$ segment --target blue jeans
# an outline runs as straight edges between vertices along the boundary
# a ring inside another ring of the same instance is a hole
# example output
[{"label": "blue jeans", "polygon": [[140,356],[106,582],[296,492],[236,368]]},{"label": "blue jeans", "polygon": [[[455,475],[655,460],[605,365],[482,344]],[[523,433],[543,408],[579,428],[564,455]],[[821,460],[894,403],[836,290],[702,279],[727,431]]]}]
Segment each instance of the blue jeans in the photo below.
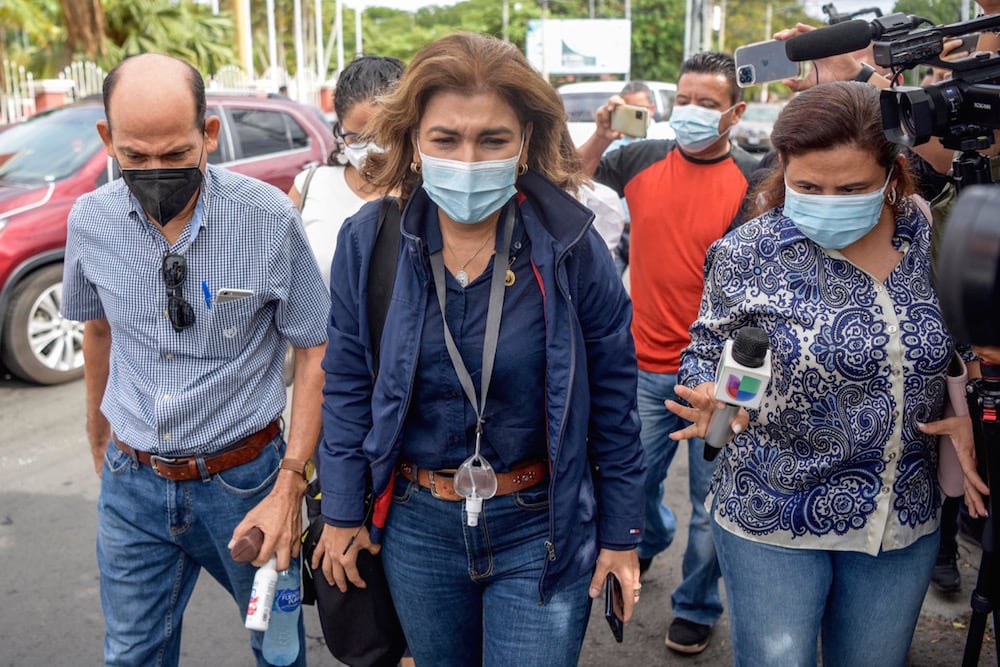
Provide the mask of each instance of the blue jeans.
[{"label": "blue jeans", "polygon": [[909,647],[937,554],[940,533],[927,535],[905,549],[880,552],[877,557],[858,552],[786,548],[754,542],[728,532],[713,521],[712,530],[716,540],[726,588],[735,666],[793,667],[817,664],[817,636],[821,636],[823,667],[905,666]]},{"label": "blue jeans", "polygon": [[588,594],[590,574],[569,582],[541,606],[539,584],[546,555],[549,521],[547,481],[517,493],[485,500],[478,527],[465,526],[463,503],[433,498],[429,490],[399,476],[382,541],[382,560],[392,596],[409,646],[417,665],[453,666],[482,665],[510,665],[548,667],[577,666],[591,606]]},{"label": "blue jeans", "polygon": [[[678,377],[674,374],[655,373],[639,370],[637,400],[641,426],[640,439],[645,451],[647,466],[645,486],[645,530],[637,551],[640,558],[650,558],[669,547],[673,540],[677,525],[675,515],[663,501],[667,472],[677,450],[678,443],[668,437],[670,433],[685,427],[689,423],[667,410],[664,400],[680,400],[673,391]],[[705,461],[703,457],[704,442],[699,438],[688,439],[689,490],[692,512],[688,532],[688,541],[682,564],[682,581],[670,598],[675,616],[706,625],[713,625],[723,613],[719,585],[720,570],[711,533],[709,514],[704,505],[716,463]]]},{"label": "blue jeans", "polygon": [[[233,596],[236,607],[231,627],[242,626],[255,572],[253,564],[233,562],[227,546],[236,525],[269,492],[276,477],[284,445],[280,434],[252,461],[201,480],[174,482],[157,476],[150,467],[137,463],[112,440],[105,455],[98,506],[97,558],[100,574],[100,593],[106,628],[104,653],[105,665],[178,665],[183,613],[203,567]],[[251,646],[258,665],[267,665],[260,653],[264,633],[250,632]],[[304,647],[304,626],[300,616],[300,647]],[[305,665],[305,649],[301,649],[296,665]]]}]

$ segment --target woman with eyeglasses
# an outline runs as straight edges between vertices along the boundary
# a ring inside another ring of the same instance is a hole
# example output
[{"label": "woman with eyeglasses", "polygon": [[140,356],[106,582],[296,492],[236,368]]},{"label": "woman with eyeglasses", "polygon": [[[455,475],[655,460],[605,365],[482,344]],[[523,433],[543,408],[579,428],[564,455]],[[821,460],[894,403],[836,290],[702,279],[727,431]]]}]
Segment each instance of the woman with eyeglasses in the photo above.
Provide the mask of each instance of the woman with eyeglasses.
[{"label": "woman with eyeglasses", "polygon": [[[825,666],[906,665],[908,649],[938,551],[941,493],[938,484],[938,435],[950,434],[957,444],[972,447],[969,417],[942,418],[947,397],[945,376],[955,349],[931,281],[930,224],[913,197],[915,187],[899,146],[888,141],[883,130],[877,89],[855,81],[819,85],[794,97],[783,110],[771,133],[779,163],[751,196],[758,216],[712,245],[706,260],[706,278],[699,316],[691,328],[691,343],[683,353],[677,393],[690,407],[669,400],[666,407],[694,423],[671,438],[704,437],[717,407],[714,382],[724,344],[745,327],[758,327],[766,334],[771,354],[771,378],[752,421],[743,409],[731,423],[735,436],[722,451],[711,488],[712,531],[725,583],[735,665],[817,665],[817,639]],[[744,388],[740,371],[726,375],[730,396]]]},{"label": "woman with eyeglasses", "polygon": [[[487,36],[453,33],[420,50],[381,107],[371,132],[386,152],[368,157],[372,184],[383,191],[399,190],[404,206],[395,287],[378,350],[379,370],[374,380],[366,301],[379,204],[368,204],[342,227],[333,263],[330,341],[325,360],[324,436],[320,456],[325,529],[313,560],[332,585],[363,585],[355,563],[360,549],[379,553],[408,644],[418,665],[577,665],[593,598],[601,594],[609,573],[621,584],[615,614],[627,622],[639,595],[636,545],[641,533],[644,466],[635,401],[636,361],[630,330],[631,306],[606,247],[591,225],[593,214],[571,196],[583,179],[558,94],[512,45]],[[375,499],[371,533],[365,526],[367,479]]]},{"label": "woman with eyeglasses", "polygon": [[329,284],[331,262],[341,224],[367,202],[380,198],[385,193],[370,183],[366,174],[365,162],[369,153],[380,150],[365,134],[364,129],[377,110],[376,99],[389,90],[399,78],[404,68],[403,63],[394,57],[361,56],[354,59],[341,73],[338,79],[334,104],[338,120],[335,129],[337,147],[330,156],[327,164],[308,169],[297,175],[288,196],[300,209],[306,232],[325,282]]}]

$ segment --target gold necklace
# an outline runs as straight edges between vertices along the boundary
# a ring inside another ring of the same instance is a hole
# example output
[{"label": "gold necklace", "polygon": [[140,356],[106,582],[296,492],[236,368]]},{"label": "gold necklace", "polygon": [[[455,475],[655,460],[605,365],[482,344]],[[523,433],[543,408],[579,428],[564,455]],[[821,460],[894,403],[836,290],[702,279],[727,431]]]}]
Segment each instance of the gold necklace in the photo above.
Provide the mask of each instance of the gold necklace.
[{"label": "gold necklace", "polygon": [[[478,255],[495,235],[489,234],[480,247],[464,262],[459,265],[459,269],[454,275],[457,282],[464,288],[469,284],[469,277],[466,271],[464,270],[467,265],[475,259]],[[445,245],[456,260],[459,259],[456,253],[449,243],[445,240]]]}]

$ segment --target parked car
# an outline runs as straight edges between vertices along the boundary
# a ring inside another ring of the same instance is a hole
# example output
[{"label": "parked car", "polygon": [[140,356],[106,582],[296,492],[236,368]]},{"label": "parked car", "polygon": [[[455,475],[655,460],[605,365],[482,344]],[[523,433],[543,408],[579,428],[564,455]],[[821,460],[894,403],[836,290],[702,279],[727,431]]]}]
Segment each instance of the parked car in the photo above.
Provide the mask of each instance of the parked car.
[{"label": "parked car", "polygon": [[[66,320],[59,314],[67,217],[76,198],[119,176],[117,163],[108,157],[94,125],[105,116],[100,97],[40,113],[0,132],[0,361],[14,375],[37,384],[55,384],[78,378],[83,373],[82,323]],[[222,119],[218,148],[207,157],[209,162],[265,181],[284,191],[290,190],[294,177],[304,168],[325,161],[335,142],[330,128],[316,112],[295,102],[251,95],[208,95],[208,112]]]},{"label": "parked car", "polygon": [[[568,124],[571,136],[576,146],[585,141],[592,135],[595,128],[594,112],[612,96],[619,93],[625,85],[626,81],[596,81],[564,84],[557,89],[563,100],[568,116]],[[656,110],[647,134],[648,138],[674,138],[674,133],[668,122],[676,96],[676,84],[653,81],[645,81],[653,93]]]},{"label": "parked car", "polygon": [[739,122],[733,128],[731,136],[744,151],[764,153],[771,150],[771,144],[770,135],[774,124],[784,105],[779,103],[770,103],[748,102],[747,108]]}]

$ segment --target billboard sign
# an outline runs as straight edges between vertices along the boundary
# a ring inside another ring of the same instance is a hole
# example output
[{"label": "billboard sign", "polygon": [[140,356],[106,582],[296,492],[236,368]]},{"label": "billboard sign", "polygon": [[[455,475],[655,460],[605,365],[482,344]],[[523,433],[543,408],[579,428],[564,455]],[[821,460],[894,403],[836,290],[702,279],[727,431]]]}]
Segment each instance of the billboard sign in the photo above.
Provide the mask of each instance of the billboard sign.
[{"label": "billboard sign", "polygon": [[545,75],[623,74],[630,71],[631,47],[631,21],[624,19],[535,19],[528,22],[526,38],[526,55],[532,65]]}]

